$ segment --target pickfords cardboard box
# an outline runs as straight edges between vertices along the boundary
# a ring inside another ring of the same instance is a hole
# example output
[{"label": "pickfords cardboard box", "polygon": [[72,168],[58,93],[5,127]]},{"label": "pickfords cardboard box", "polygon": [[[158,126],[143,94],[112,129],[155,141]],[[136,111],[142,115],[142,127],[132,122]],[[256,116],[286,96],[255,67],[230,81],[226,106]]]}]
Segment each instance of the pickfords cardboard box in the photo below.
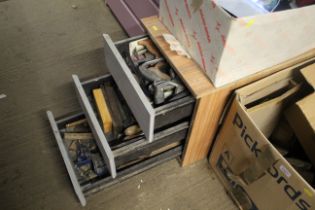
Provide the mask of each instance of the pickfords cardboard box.
[{"label": "pickfords cardboard box", "polygon": [[[301,64],[277,73],[237,90],[234,98],[226,115],[221,128],[218,133],[214,146],[210,154],[210,163],[221,181],[233,199],[241,209],[260,210],[306,210],[315,209],[315,191],[280,153],[268,139],[271,134],[277,125],[284,111],[300,97],[301,92],[304,92],[306,83],[300,70],[309,65],[314,64],[315,60],[302,65]],[[311,74],[315,74],[314,70]]]},{"label": "pickfords cardboard box", "polygon": [[315,18],[315,5],[300,8],[253,16],[237,18],[233,16],[211,0],[161,0],[160,5],[160,20],[178,40],[205,72],[212,81],[214,86],[218,87],[255,73],[294,57],[315,47],[315,26],[314,22]]},{"label": "pickfords cardboard box", "polygon": [[[301,144],[314,166],[315,164],[315,93],[313,92],[297,102],[287,110],[286,109],[285,115],[288,121]],[[314,88],[315,86],[315,64],[309,66],[305,68],[301,71],[303,75],[311,86]]]}]

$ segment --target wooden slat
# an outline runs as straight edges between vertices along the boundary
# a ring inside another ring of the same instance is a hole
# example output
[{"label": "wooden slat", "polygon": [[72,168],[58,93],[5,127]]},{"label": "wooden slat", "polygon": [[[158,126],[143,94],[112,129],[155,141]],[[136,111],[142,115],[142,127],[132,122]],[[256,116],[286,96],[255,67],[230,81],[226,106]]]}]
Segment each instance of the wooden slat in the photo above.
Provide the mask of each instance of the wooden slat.
[{"label": "wooden slat", "polygon": [[109,112],[109,110],[106,103],[106,100],[103,93],[101,88],[98,88],[93,90],[93,94],[100,117],[102,121],[103,127],[105,133],[110,133],[112,130],[112,118]]},{"label": "wooden slat", "polygon": [[154,16],[142,19],[142,22],[153,41],[160,50],[163,55],[174,68],[177,73],[197,100],[197,102],[190,132],[186,145],[182,161],[182,165],[185,166],[207,157],[210,148],[213,142],[219,123],[222,112],[229,97],[234,90],[248,84],[284,69],[306,61],[315,57],[315,49],[309,51],[299,56],[282,63],[229,84],[219,88],[215,88],[211,82],[199,66],[193,59],[189,59],[183,56],[180,56],[170,50],[167,42],[163,39],[162,34],[166,33],[170,33],[164,25],[162,24],[157,16]]}]

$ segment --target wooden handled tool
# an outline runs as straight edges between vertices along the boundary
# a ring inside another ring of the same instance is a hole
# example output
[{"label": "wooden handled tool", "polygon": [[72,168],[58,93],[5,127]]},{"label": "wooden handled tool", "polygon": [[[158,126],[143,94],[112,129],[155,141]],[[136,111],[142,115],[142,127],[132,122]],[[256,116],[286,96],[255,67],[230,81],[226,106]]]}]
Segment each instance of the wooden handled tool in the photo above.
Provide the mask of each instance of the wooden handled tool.
[{"label": "wooden handled tool", "polygon": [[87,120],[84,118],[79,120],[66,124],[66,128],[75,127],[83,124],[87,124]]},{"label": "wooden handled tool", "polygon": [[160,58],[161,56],[159,52],[151,40],[147,39],[148,40],[142,40],[137,43],[140,45],[142,45],[146,47],[149,52],[153,54],[156,58]]},{"label": "wooden handled tool", "polygon": [[112,118],[110,114],[109,110],[107,106],[105,98],[101,88],[98,88],[93,90],[93,94],[100,117],[103,124],[103,129],[106,134],[112,132]]},{"label": "wooden handled tool", "polygon": [[64,135],[64,139],[67,140],[71,141],[78,140],[78,141],[83,140],[93,140],[94,138],[92,134],[93,133],[65,133]]},{"label": "wooden handled tool", "polygon": [[118,138],[125,128],[131,125],[134,121],[131,113],[129,109],[128,111],[119,97],[118,93],[114,86],[108,83],[105,83],[105,84],[101,86],[102,90],[103,90],[107,100],[108,104],[109,111],[110,111],[113,123],[113,134],[114,138]]}]

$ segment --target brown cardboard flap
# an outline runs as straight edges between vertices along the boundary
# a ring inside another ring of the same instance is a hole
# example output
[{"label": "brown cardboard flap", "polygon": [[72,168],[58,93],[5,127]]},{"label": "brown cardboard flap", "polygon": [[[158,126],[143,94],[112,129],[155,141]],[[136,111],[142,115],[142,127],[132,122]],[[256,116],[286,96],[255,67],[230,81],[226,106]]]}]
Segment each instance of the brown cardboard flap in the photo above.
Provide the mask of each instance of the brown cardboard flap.
[{"label": "brown cardboard flap", "polygon": [[315,64],[312,64],[301,70],[301,72],[306,80],[311,86],[315,88]]},{"label": "brown cardboard flap", "polygon": [[247,110],[249,114],[254,121],[256,125],[263,133],[266,137],[269,137],[274,129],[278,123],[283,109],[286,104],[292,99],[299,90],[301,86],[296,84],[292,81],[290,84],[291,87],[287,86],[284,88],[286,88],[284,93],[281,92],[279,96],[275,97],[270,100],[268,100],[248,109],[249,110]]},{"label": "brown cardboard flap", "polygon": [[[301,110],[311,128],[312,128],[313,132],[315,132],[315,93],[313,93],[301,100],[302,101],[297,102],[297,104]],[[315,136],[315,133],[314,134]],[[315,142],[315,139],[314,140]]]},{"label": "brown cardboard flap", "polygon": [[267,86],[257,90],[247,95],[245,96],[247,97],[242,98],[242,104],[247,105],[249,105],[260,99],[273,94],[277,91],[281,89],[283,89],[289,86],[290,84],[291,79],[289,77],[288,79],[279,81],[277,81]]},{"label": "brown cardboard flap", "polygon": [[[285,112],[286,117],[303,148],[313,164],[315,165],[315,110],[315,93],[312,93],[294,104]],[[315,63],[302,69],[301,72],[305,79],[309,84],[315,88]]]},{"label": "brown cardboard flap", "polygon": [[313,164],[314,166],[315,164],[315,110],[315,93],[314,93],[304,98],[286,110],[285,115],[287,119],[303,148]]}]

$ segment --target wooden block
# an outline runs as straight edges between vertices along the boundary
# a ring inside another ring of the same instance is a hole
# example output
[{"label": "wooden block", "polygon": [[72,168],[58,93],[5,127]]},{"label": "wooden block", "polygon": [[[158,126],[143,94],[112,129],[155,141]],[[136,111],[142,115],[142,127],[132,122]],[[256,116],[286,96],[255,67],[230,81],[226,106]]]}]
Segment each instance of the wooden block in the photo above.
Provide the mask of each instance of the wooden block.
[{"label": "wooden block", "polygon": [[100,117],[103,124],[103,129],[105,133],[110,133],[112,130],[112,119],[107,106],[106,101],[101,88],[99,88],[93,90],[93,94]]}]

